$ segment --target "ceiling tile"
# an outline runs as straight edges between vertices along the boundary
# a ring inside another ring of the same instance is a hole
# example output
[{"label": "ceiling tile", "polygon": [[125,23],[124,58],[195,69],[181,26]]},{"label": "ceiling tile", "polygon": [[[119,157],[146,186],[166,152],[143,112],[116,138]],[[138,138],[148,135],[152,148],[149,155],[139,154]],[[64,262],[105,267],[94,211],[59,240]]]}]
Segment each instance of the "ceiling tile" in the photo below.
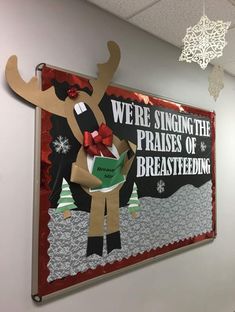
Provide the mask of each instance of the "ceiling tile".
[{"label": "ceiling tile", "polygon": [[[182,46],[182,40],[185,35],[187,27],[192,26],[198,22],[203,12],[202,1],[194,0],[162,0],[151,7],[131,18],[130,22],[160,38],[161,38],[177,46]],[[206,0],[206,15],[211,19],[220,19],[227,21],[231,20],[235,25],[235,8],[228,0]]]},{"label": "ceiling tile", "polygon": [[215,64],[218,64],[222,66],[223,66],[224,70],[235,76],[235,53],[234,55],[235,47],[235,28],[234,28],[230,30],[226,36],[226,40],[228,43],[224,49],[223,54],[224,55],[217,59],[216,59],[211,63]]},{"label": "ceiling tile", "polygon": [[[90,2],[122,18],[152,34],[178,47],[182,47],[182,40],[186,33],[187,28],[196,24],[199,20],[203,13],[203,0],[118,0],[87,0]],[[226,36],[226,40],[229,44],[224,48],[223,56],[218,59],[213,60],[212,64],[219,64],[223,66],[225,70],[235,76],[235,57],[234,53],[235,49],[235,5],[231,4],[234,0],[205,0],[206,5],[205,10],[206,15],[212,20],[232,21],[232,26]]]},{"label": "ceiling tile", "polygon": [[143,9],[150,6],[151,4],[156,3],[156,0],[155,1],[151,0],[87,0],[90,2],[114,14],[122,18],[128,18]]}]

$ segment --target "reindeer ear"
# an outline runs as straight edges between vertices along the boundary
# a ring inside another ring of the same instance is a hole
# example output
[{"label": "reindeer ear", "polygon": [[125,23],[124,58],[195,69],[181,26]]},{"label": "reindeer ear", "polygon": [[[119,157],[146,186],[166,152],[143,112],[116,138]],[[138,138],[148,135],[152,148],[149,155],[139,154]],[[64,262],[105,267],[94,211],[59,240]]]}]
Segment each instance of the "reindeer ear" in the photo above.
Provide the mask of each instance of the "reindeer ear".
[{"label": "reindeer ear", "polygon": [[6,66],[5,73],[6,79],[11,89],[17,94],[29,102],[47,111],[60,116],[65,117],[64,102],[58,99],[56,95],[53,87],[52,87],[45,91],[41,91],[39,87],[37,77],[34,77],[27,83],[23,80],[19,73],[17,65],[17,57],[14,55],[9,58]]}]

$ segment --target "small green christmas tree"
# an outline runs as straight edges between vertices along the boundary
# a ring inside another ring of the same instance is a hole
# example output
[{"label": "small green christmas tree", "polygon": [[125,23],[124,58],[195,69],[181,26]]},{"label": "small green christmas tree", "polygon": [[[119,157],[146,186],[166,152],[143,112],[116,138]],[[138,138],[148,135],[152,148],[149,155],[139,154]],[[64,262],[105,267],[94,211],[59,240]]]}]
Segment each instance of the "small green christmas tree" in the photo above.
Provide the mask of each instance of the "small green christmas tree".
[{"label": "small green christmas tree", "polygon": [[70,188],[66,180],[63,177],[62,188],[60,195],[60,198],[58,202],[58,206],[55,212],[58,213],[63,213],[64,220],[70,217],[71,217],[71,209],[75,209],[77,208],[74,203]]},{"label": "small green christmas tree", "polygon": [[139,216],[139,212],[141,209],[139,204],[139,200],[137,191],[137,187],[136,183],[134,183],[132,193],[128,203],[128,210],[134,219],[138,217]]}]

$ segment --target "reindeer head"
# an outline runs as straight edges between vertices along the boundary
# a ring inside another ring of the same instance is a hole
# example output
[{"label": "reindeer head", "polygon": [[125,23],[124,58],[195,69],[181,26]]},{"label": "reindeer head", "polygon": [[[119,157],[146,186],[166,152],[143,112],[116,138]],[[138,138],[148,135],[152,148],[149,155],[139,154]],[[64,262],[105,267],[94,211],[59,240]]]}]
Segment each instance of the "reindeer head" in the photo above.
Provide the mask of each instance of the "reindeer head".
[{"label": "reindeer head", "polygon": [[40,90],[37,77],[34,77],[27,83],[23,80],[19,73],[17,66],[17,56],[12,56],[10,57],[7,63],[5,72],[7,81],[11,89],[20,96],[31,103],[49,112],[66,118],[71,129],[77,140],[82,144],[83,142],[83,130],[79,122],[79,118],[88,110],[92,111],[95,118],[94,118],[98,125],[105,121],[103,114],[99,108],[98,104],[99,104],[118,66],[120,59],[120,50],[118,45],[112,41],[107,42],[110,55],[109,60],[103,64],[98,64],[98,78],[90,80],[90,83],[93,89],[92,96],[83,91],[80,91],[78,96],[75,100],[68,97],[63,101],[59,100],[55,94],[54,87],[52,87],[45,91]]}]

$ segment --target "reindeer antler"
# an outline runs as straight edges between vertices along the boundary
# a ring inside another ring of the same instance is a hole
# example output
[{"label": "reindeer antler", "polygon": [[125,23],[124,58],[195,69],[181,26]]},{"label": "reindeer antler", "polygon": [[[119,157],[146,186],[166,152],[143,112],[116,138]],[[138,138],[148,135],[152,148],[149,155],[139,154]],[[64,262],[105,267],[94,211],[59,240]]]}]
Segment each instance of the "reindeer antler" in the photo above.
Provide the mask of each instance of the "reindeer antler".
[{"label": "reindeer antler", "polygon": [[97,79],[90,80],[90,83],[93,88],[92,96],[84,91],[79,91],[79,95],[77,99],[70,99],[68,96],[65,101],[65,109],[68,122],[75,136],[80,143],[83,142],[83,133],[80,129],[74,117],[73,108],[76,102],[83,102],[91,108],[99,125],[103,122],[105,123],[105,119],[103,114],[100,109],[99,104],[104,94],[106,89],[110,82],[118,66],[120,59],[120,49],[118,45],[113,41],[109,41],[107,45],[109,50],[110,56],[107,62],[103,64],[98,64],[98,75]]},{"label": "reindeer antler", "polygon": [[97,79],[94,79],[90,80],[90,84],[91,84],[93,88],[93,92],[91,96],[93,102],[97,104],[99,103],[103,96],[106,89],[111,81],[114,74],[119,64],[120,60],[120,49],[118,45],[113,41],[109,41],[107,44],[110,55],[109,60],[105,63],[101,64],[97,64],[98,68],[98,75]]},{"label": "reindeer antler", "polygon": [[17,66],[17,56],[11,56],[7,63],[5,73],[7,82],[13,91],[26,100],[35,105],[54,114],[64,117],[66,117],[72,131],[77,140],[82,144],[83,140],[83,134],[74,116],[74,105],[79,102],[83,102],[91,108],[99,125],[105,121],[103,114],[99,107],[99,104],[118,66],[120,59],[120,50],[118,45],[114,41],[110,41],[107,43],[110,56],[107,62],[103,64],[98,64],[98,78],[90,80],[90,83],[93,89],[92,95],[90,95],[84,91],[80,91],[78,98],[74,99],[67,97],[65,102],[58,99],[56,95],[53,86],[45,91],[41,91],[38,85],[38,81],[37,77],[34,77],[27,83],[23,80],[19,73]]},{"label": "reindeer antler", "polygon": [[52,87],[45,91],[41,91],[38,86],[38,81],[37,77],[34,77],[27,83],[23,80],[19,73],[17,66],[17,57],[13,54],[8,60],[5,71],[6,79],[11,89],[20,96],[28,101],[33,104],[43,109],[52,113],[60,116],[65,117],[64,102],[58,99],[56,95],[53,87]]}]

